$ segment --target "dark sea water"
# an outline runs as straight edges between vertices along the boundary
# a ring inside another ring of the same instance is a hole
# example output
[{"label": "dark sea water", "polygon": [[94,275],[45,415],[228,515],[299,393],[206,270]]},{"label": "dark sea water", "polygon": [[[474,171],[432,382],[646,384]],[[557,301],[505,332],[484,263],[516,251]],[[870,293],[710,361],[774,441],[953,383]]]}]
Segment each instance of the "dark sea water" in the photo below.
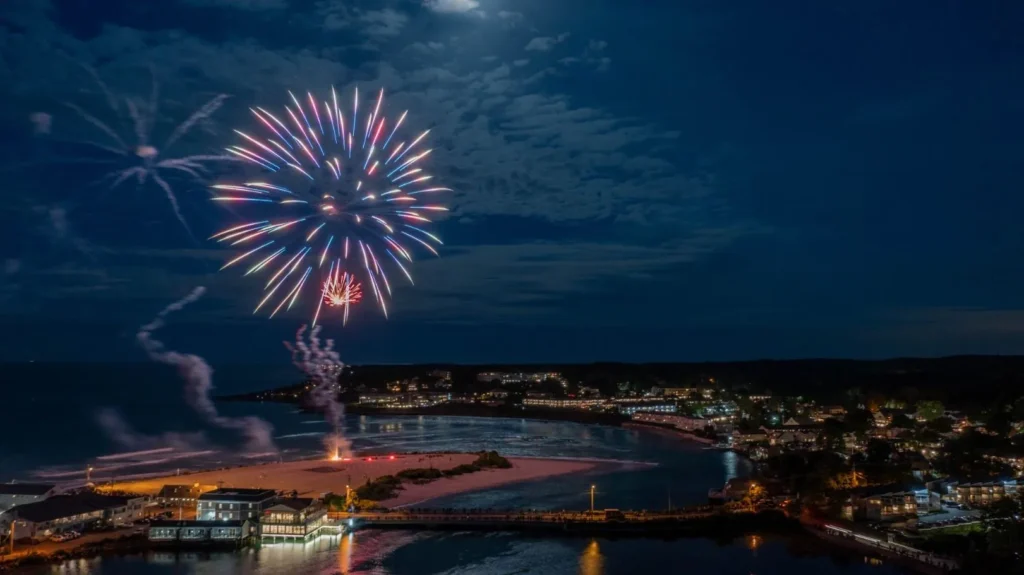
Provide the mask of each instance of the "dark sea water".
[{"label": "dark sea water", "polygon": [[[369,530],[301,545],[271,545],[235,553],[159,553],[130,557],[106,557],[30,569],[25,573],[84,573],[101,575],[250,573],[257,574],[355,573],[401,575],[470,574],[621,574],[643,573],[772,574],[891,574],[893,567],[868,565],[861,556],[828,553],[813,541],[747,537],[736,541],[672,540],[537,539],[514,534],[383,532]],[[0,435],[0,480],[37,478],[41,474],[71,482],[82,480],[85,466],[94,465],[94,481],[161,469],[246,462],[237,433],[211,428],[187,406],[176,374],[159,366],[79,366],[68,372],[52,367],[23,367],[0,374],[6,396],[14,398],[19,408],[8,412],[8,423],[26,432]],[[612,459],[625,462],[657,462],[657,466],[623,464],[610,467],[615,471],[556,478],[434,500],[429,505],[479,507],[587,508],[589,486],[596,483],[598,508],[657,508],[706,502],[707,488],[720,486],[729,478],[748,474],[751,466],[741,458],[657,433],[570,423],[523,420],[434,417],[348,417],[347,434],[357,451],[380,452],[497,449],[504,454]],[[201,456],[165,461],[167,453],[119,460],[117,465],[96,458],[125,451],[96,425],[95,414],[100,408],[113,408],[140,434],[204,432]],[[282,404],[219,404],[225,416],[258,415],[273,424],[275,440],[286,459],[321,454],[325,423]],[[292,381],[290,370],[232,368],[217,371],[222,393],[262,388]]]}]

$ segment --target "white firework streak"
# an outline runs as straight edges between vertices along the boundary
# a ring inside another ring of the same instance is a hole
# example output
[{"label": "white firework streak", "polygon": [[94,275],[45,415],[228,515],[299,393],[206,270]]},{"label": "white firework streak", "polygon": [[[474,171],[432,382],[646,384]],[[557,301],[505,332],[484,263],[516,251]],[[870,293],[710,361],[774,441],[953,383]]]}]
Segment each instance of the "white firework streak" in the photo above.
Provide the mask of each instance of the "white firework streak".
[{"label": "white firework streak", "polygon": [[161,171],[174,171],[181,172],[204,184],[210,173],[204,164],[213,161],[235,161],[231,156],[205,154],[176,157],[164,157],[171,147],[194,128],[197,123],[208,119],[221,107],[228,96],[224,94],[216,95],[177,126],[159,149],[153,145],[153,133],[158,115],[159,88],[154,75],[151,93],[147,102],[141,102],[128,97],[123,98],[123,106],[94,69],[83,65],[102,92],[108,105],[120,124],[129,124],[132,137],[126,138],[114,127],[75,104],[67,103],[68,107],[100,133],[100,140],[77,140],[73,142],[116,156],[111,159],[73,158],[61,160],[66,163],[113,163],[133,162],[129,166],[109,172],[98,181],[110,181],[109,189],[113,189],[134,176],[139,187],[151,180],[163,191],[176,217],[189,235],[194,237],[183,215],[175,192],[170,183],[161,175]]}]

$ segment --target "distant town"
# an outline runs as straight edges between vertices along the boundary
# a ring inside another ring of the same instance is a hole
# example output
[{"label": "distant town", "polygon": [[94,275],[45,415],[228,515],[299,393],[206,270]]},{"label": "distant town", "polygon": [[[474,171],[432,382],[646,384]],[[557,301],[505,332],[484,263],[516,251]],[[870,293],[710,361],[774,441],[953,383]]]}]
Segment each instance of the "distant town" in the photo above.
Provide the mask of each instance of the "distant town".
[{"label": "distant town", "polygon": [[[731,450],[756,462],[756,475],[708,490],[711,502],[801,501],[803,518],[821,522],[842,521],[850,536],[888,542],[893,536],[920,551],[941,553],[981,565],[1019,565],[1022,559],[1021,502],[1024,483],[1024,363],[1020,358],[963,357],[932,360],[766,362],[668,367],[685,375],[651,375],[651,366],[634,367],[641,377],[629,377],[630,366],[591,366],[560,371],[430,369],[398,379],[386,379],[393,368],[351,368],[339,377],[338,392],[356,413],[459,413],[595,421],[586,417],[601,416],[600,422],[662,430],[705,444],[710,449]],[[266,401],[300,401],[309,385],[265,392],[251,398]],[[777,382],[779,390],[766,386],[764,380]]]}]

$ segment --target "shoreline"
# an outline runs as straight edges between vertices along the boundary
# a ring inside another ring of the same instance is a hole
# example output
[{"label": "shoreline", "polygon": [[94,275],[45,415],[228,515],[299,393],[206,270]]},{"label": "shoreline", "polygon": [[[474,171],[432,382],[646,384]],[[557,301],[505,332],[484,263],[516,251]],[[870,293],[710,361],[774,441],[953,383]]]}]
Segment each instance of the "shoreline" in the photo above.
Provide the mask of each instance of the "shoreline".
[{"label": "shoreline", "polygon": [[716,442],[712,439],[698,436],[688,432],[674,428],[666,427],[643,422],[629,421],[622,424],[622,427],[628,429],[634,429],[665,433],[666,434],[679,437],[698,443],[706,445],[714,445]]},{"label": "shoreline", "polygon": [[[164,485],[198,484],[206,488],[257,487],[286,492],[296,491],[302,497],[319,497],[327,493],[344,494],[346,486],[354,488],[385,475],[395,475],[402,470],[418,468],[435,468],[442,471],[474,462],[476,453],[423,453],[364,457],[345,460],[307,459],[208,470],[119,482],[104,486],[103,490],[117,490],[155,496]],[[540,480],[567,474],[611,470],[617,465],[627,466],[647,463],[609,460],[529,457],[508,457],[512,469],[487,469],[450,478],[441,478],[422,485],[405,482],[397,497],[378,502],[384,507],[405,506],[438,498],[515,483]]]}]

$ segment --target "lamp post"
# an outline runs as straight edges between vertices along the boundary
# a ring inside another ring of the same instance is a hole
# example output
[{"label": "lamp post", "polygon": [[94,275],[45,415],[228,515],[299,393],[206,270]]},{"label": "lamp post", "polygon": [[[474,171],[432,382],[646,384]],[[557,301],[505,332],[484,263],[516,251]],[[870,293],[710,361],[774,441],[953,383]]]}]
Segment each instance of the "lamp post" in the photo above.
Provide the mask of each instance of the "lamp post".
[{"label": "lamp post", "polygon": [[591,485],[590,492],[590,512],[593,516],[594,512],[594,499],[596,486],[595,485]]},{"label": "lamp post", "polygon": [[91,483],[91,471],[92,473],[94,467],[90,466],[88,467],[87,468],[87,475],[86,477],[87,483]]}]

